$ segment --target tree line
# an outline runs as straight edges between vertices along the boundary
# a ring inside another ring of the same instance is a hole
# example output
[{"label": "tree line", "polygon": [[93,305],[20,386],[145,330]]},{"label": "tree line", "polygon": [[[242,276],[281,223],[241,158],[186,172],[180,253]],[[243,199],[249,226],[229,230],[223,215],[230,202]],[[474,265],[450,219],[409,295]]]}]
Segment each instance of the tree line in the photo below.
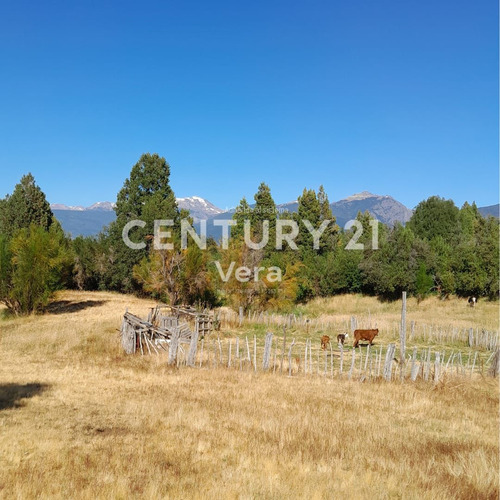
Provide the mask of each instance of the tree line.
[{"label": "tree line", "polygon": [[[360,213],[347,231],[335,224],[327,195],[321,185],[318,190],[305,189],[299,197],[297,213],[278,212],[268,184],[260,183],[251,206],[244,197],[232,214],[233,224],[228,242],[209,239],[204,251],[189,237],[186,245],[181,245],[181,219],[191,220],[188,212],[179,209],[170,182],[170,165],[158,154],[144,154],[134,166],[117,195],[115,221],[97,236],[71,238],[65,234],[52,212],[44,194],[31,174],[24,176],[11,194],[0,200],[0,301],[17,315],[43,310],[56,289],[107,290],[150,296],[173,304],[227,305],[249,309],[291,310],[296,303],[342,293],[364,293],[390,300],[400,297],[402,290],[421,299],[433,293],[444,298],[451,295],[499,298],[499,222],[497,218],[482,216],[474,203],[456,207],[453,201],[434,196],[418,204],[409,223],[390,227],[374,221],[369,213]],[[171,248],[154,246],[154,220],[173,220],[169,227]],[[131,220],[143,220],[144,227],[134,226],[129,233],[130,240],[145,243],[144,248],[131,250],[123,241],[122,228]],[[247,241],[259,242],[267,233],[270,242],[262,248],[250,248]],[[279,248],[275,244],[277,233],[285,241]],[[279,269],[279,275],[270,273],[268,269]]]}]

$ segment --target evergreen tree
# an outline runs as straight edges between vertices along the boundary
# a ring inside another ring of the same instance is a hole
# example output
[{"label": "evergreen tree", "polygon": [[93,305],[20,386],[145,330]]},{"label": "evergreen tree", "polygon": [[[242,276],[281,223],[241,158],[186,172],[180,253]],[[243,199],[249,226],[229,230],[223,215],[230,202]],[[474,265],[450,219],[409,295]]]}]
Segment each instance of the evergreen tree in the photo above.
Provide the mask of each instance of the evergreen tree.
[{"label": "evergreen tree", "polygon": [[242,238],[244,233],[244,223],[246,219],[251,221],[252,213],[252,209],[244,196],[240,201],[233,214],[232,219],[236,221],[236,225],[232,226],[230,230],[230,238],[235,239]]},{"label": "evergreen tree", "polygon": [[9,238],[20,229],[29,227],[32,223],[46,230],[48,230],[55,221],[53,214],[42,190],[38,187],[32,174],[30,173],[22,177],[20,183],[16,185],[12,195],[6,197],[0,205],[0,232],[7,235]]},{"label": "evergreen tree", "polygon": [[[113,254],[112,265],[112,271],[109,284],[110,288],[125,291],[133,291],[141,288],[134,278],[133,269],[143,258],[147,257],[149,248],[153,240],[154,226],[154,220],[173,220],[172,233],[179,231],[180,215],[176,202],[174,193],[169,185],[170,167],[165,159],[156,154],[147,153],[142,155],[138,162],[132,167],[130,177],[125,180],[123,187],[118,193],[115,211],[118,218],[110,225],[109,236],[110,250]],[[134,227],[129,232],[130,241],[137,243],[144,242],[146,247],[137,251],[126,246],[122,237],[124,225],[134,220],[139,220],[145,223],[145,227]]]},{"label": "evergreen tree", "polygon": [[252,240],[258,243],[261,241],[263,236],[264,231],[263,227],[264,221],[268,221],[269,227],[269,238],[268,243],[265,248],[265,255],[268,256],[274,251],[275,247],[277,214],[276,205],[272,197],[270,189],[268,185],[263,182],[259,185],[258,192],[254,195],[255,205],[251,213]]}]

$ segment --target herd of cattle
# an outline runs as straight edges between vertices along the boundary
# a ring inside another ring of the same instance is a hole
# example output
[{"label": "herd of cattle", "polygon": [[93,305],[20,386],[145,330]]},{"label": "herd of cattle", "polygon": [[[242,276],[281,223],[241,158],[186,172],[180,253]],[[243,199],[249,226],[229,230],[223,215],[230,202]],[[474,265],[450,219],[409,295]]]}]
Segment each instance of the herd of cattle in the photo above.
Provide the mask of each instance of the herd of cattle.
[{"label": "herd of cattle", "polygon": [[[378,329],[356,329],[353,333],[353,348],[356,348],[361,340],[367,340],[372,346],[374,338],[378,335],[379,331]],[[331,340],[329,336],[325,335],[321,337],[321,349],[326,350]],[[345,341],[349,336],[347,333],[337,335],[337,340],[338,344],[343,346]]]},{"label": "herd of cattle", "polygon": [[[379,331],[378,329],[356,329],[353,333],[354,340],[353,343],[353,348],[356,348],[361,340],[365,340],[369,342],[372,346],[374,338],[378,335]],[[321,348],[326,351],[331,340],[328,335],[323,335],[321,338]],[[339,346],[344,345],[345,341],[349,336],[347,333],[337,335],[337,341]],[[477,298],[473,296],[468,298],[467,302],[470,307],[475,307],[477,303]]]}]

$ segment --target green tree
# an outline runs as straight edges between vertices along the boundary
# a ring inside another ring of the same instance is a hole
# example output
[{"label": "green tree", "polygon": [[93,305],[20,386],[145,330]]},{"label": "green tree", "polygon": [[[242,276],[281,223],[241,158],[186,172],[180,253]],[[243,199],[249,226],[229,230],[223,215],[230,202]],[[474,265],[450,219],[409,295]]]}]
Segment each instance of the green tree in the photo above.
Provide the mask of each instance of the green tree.
[{"label": "green tree", "polygon": [[252,209],[244,196],[240,201],[233,214],[232,219],[236,221],[236,225],[232,226],[231,225],[230,236],[233,240],[234,239],[242,238],[244,233],[244,224],[245,220],[251,220]]},{"label": "green tree", "polygon": [[32,223],[47,230],[55,221],[53,214],[43,192],[36,183],[33,174],[29,173],[21,178],[20,182],[16,185],[12,195],[6,197],[0,204],[0,232],[6,235],[10,238],[17,230],[24,228],[28,228]]},{"label": "green tree", "polygon": [[254,195],[255,205],[250,216],[252,231],[252,239],[257,242],[261,242],[263,235],[263,225],[265,221],[268,221],[269,227],[269,241],[265,248],[265,255],[268,256],[274,251],[275,245],[277,212],[276,205],[272,197],[270,189],[268,185],[263,182],[259,185],[257,193]]},{"label": "green tree", "polygon": [[0,244],[0,260],[2,268],[0,273],[6,280],[1,286],[2,295],[0,299],[10,310],[17,314],[25,314],[39,311],[47,305],[54,291],[64,285],[72,265],[72,257],[68,243],[61,231],[55,226],[47,231],[42,227],[31,224],[29,228],[20,229],[11,240],[7,250],[4,238]]},{"label": "green tree", "polygon": [[419,301],[423,299],[430,294],[434,287],[434,282],[433,278],[427,271],[425,263],[421,262],[417,272],[415,288],[416,288],[416,295]]},{"label": "green tree", "polygon": [[[116,209],[117,218],[111,225],[109,231],[109,249],[113,257],[110,261],[111,267],[108,286],[113,289],[130,292],[139,290],[141,286],[134,278],[133,268],[144,258],[148,256],[149,248],[153,239],[154,227],[154,220],[174,220],[173,232],[179,231],[180,215],[176,202],[174,193],[169,185],[170,167],[164,158],[156,154],[145,153],[141,156],[139,160],[131,169],[130,177],[126,179],[122,188],[117,195]],[[123,226],[134,220],[139,220],[145,223],[145,227],[134,227],[129,232],[129,237],[132,242],[138,243],[142,242],[146,243],[146,248],[137,250],[127,247],[122,238]]]},{"label": "green tree", "polygon": [[452,200],[446,200],[437,196],[433,196],[418,204],[407,226],[418,237],[429,241],[436,237],[441,236],[447,243],[457,243],[461,232],[460,219],[460,212]]}]

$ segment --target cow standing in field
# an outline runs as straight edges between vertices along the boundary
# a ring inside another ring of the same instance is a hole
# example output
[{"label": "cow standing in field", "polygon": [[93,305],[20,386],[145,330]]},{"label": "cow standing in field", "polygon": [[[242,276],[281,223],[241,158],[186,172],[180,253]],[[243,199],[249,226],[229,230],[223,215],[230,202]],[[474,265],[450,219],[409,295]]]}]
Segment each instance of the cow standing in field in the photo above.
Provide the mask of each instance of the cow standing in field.
[{"label": "cow standing in field", "polygon": [[371,346],[373,343],[374,338],[378,335],[379,331],[378,329],[358,329],[353,332],[354,339],[353,348],[356,348],[358,345],[360,340],[368,340]]},{"label": "cow standing in field", "polygon": [[340,334],[337,336],[337,340],[339,345],[341,344],[343,345],[345,341],[346,338],[348,338],[348,334],[346,333],[342,334]]},{"label": "cow standing in field", "polygon": [[321,337],[321,346],[322,350],[326,350],[330,341],[330,337],[326,335],[325,335]]},{"label": "cow standing in field", "polygon": [[473,296],[472,296],[468,298],[468,305],[471,307],[475,307],[475,306],[477,302],[477,298]]}]

